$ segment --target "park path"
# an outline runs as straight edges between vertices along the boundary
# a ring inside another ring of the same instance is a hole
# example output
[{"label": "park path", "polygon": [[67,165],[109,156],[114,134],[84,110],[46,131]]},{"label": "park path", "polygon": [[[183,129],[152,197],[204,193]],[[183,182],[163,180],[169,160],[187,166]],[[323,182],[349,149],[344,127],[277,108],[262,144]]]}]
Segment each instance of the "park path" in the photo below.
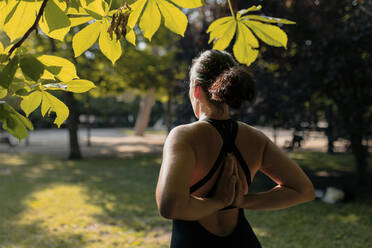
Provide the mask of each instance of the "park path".
[{"label": "park path", "polygon": [[[84,129],[80,129],[78,133],[80,146],[83,157],[126,157],[133,156],[137,154],[146,154],[161,153],[166,136],[161,134],[147,134],[142,137],[135,136],[127,134],[129,129],[117,128],[111,128],[109,129],[92,129],[91,134],[91,146],[87,147],[87,131]],[[4,144],[0,144],[0,152],[11,153],[16,153],[41,154],[55,156],[64,158],[68,157],[69,150],[68,129],[48,129],[46,130],[38,130],[29,133],[29,145],[26,145],[26,140],[21,141],[20,144],[14,147],[10,147]]]},{"label": "park path", "polygon": [[[140,154],[157,154],[161,153],[166,136],[163,132],[150,132],[141,137],[130,135],[128,129],[120,128],[108,128],[106,129],[92,129],[91,134],[91,147],[87,147],[87,130],[83,129],[79,129],[79,141],[81,146],[81,150],[84,157],[95,157],[99,156],[110,157],[128,157]],[[25,140],[15,147],[10,147],[5,144],[0,144],[0,152],[9,153],[21,153],[42,154],[66,158],[69,152],[68,133],[67,129],[48,129],[44,130],[37,130],[29,134],[29,143],[28,147]],[[309,137],[304,142],[302,149],[314,151],[326,151],[327,141],[325,136],[320,132],[311,132]],[[292,131],[288,130],[278,130],[277,137],[277,143],[281,148],[285,142],[291,140]],[[273,133],[271,129],[263,127],[257,127],[269,137],[273,140]],[[345,144],[344,142],[336,142],[336,149],[342,149]]]}]

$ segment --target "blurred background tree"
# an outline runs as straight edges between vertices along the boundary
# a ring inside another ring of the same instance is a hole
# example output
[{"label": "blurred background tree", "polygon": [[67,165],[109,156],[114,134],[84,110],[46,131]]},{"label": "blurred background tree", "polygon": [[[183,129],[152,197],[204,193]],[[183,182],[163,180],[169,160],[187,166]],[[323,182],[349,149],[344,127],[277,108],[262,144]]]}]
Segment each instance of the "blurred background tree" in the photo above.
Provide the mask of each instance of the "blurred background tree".
[{"label": "blurred background tree", "polygon": [[[275,130],[279,128],[293,129],[293,137],[300,131],[322,130],[328,138],[328,153],[334,153],[333,143],[340,138],[349,140],[349,151],[353,153],[360,183],[366,181],[364,177],[370,148],[372,103],[371,91],[371,66],[372,6],[371,1],[354,0],[330,1],[261,1],[257,0],[251,1],[235,0],[231,2],[234,11],[261,4],[263,8],[258,14],[266,16],[284,17],[297,22],[296,26],[277,25],[289,34],[287,49],[272,48],[262,42],[258,58],[250,67],[256,80],[259,93],[256,103],[252,106],[247,105],[233,112],[233,116],[253,125],[271,126]],[[114,66],[100,53],[98,44],[93,45],[84,55],[75,59],[80,76],[95,82],[98,87],[83,95],[75,96],[71,93],[65,94],[71,113],[68,123],[70,134],[71,158],[81,157],[78,147],[77,131],[80,113],[88,126],[91,115],[96,119],[92,125],[99,126],[122,126],[135,127],[137,135],[143,135],[145,129],[158,121],[166,125],[168,131],[174,126],[195,120],[187,95],[187,72],[192,59],[204,50],[211,49],[212,45],[208,44],[209,36],[206,32],[210,24],[218,18],[231,15],[227,0],[207,0],[204,7],[193,9],[182,9],[190,21],[183,39],[161,26],[149,42],[149,30],[145,29],[145,36],[138,27],[134,28],[137,38],[136,48],[125,41],[123,55]],[[78,31],[80,27],[74,27],[66,37],[66,42],[52,41],[39,34],[28,46],[37,47],[39,54],[54,50],[59,56],[73,58],[71,41],[73,33]],[[34,113],[31,117],[40,126],[49,126],[39,119],[38,113]],[[233,52],[235,37],[226,50]],[[122,1],[113,1],[112,8],[118,8]]]}]

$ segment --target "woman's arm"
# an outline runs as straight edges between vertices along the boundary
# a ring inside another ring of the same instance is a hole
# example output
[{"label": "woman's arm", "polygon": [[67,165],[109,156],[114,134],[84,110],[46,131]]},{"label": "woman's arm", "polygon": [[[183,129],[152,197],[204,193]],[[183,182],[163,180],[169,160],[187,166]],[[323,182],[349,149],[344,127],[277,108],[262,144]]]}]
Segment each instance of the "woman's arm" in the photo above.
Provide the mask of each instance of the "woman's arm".
[{"label": "woman's arm", "polygon": [[273,181],[277,183],[277,186],[266,192],[245,195],[243,200],[239,205],[244,208],[249,209],[271,210],[287,208],[298,204],[313,200],[315,196],[313,185],[301,168],[282,151],[265,136],[267,140],[263,154],[262,164],[260,170],[265,174],[270,177]]},{"label": "woman's arm", "polygon": [[[222,190],[219,190],[219,195],[212,198],[207,198],[191,196],[189,192],[189,181],[196,164],[195,157],[195,153],[192,147],[188,141],[189,137],[187,127],[176,127],[169,134],[165,143],[163,153],[163,160],[158,180],[156,191],[156,199],[158,208],[161,215],[166,218],[172,219],[195,220],[200,219],[211,214],[216,211],[223,208],[231,203],[234,196],[235,184],[235,180],[231,180],[233,170],[225,171],[223,180],[226,181]],[[224,167],[228,169],[233,167]]]}]

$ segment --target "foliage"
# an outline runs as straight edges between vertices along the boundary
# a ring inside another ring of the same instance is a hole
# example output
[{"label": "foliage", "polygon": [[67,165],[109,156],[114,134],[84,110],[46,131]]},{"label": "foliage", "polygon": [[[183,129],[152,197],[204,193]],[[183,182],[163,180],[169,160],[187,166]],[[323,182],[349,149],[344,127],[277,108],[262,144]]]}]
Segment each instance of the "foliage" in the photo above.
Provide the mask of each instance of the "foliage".
[{"label": "foliage", "polygon": [[238,11],[236,16],[231,8],[232,16],[228,17],[223,17],[216,20],[210,25],[207,31],[210,35],[209,43],[214,41],[213,49],[222,50],[226,49],[235,35],[236,39],[233,48],[234,55],[239,62],[244,64],[249,65],[255,61],[258,55],[258,50],[259,44],[256,37],[257,37],[267,44],[276,47],[287,47],[287,36],[285,32],[277,26],[266,24],[267,23],[294,24],[296,23],[289,20],[257,15],[248,15],[249,12],[262,10],[260,5]]},{"label": "foliage", "polygon": [[355,168],[359,176],[359,182],[362,182],[367,166],[368,149],[367,145],[372,133],[372,91],[370,90],[372,62],[371,58],[372,50],[370,44],[372,37],[372,17],[361,10],[371,9],[371,4],[351,0],[339,1],[332,0],[319,4],[315,4],[311,2],[298,2],[291,4],[265,3],[265,10],[270,12],[275,11],[297,21],[297,31],[291,36],[291,40],[288,44],[288,53],[282,53],[273,49],[266,49],[261,55],[254,72],[260,94],[257,103],[254,107],[254,114],[256,118],[264,118],[264,124],[289,128],[295,128],[300,126],[304,129],[316,129],[319,121],[325,121],[329,126],[325,129],[331,148],[333,141],[342,138],[350,141],[350,147],[355,157]]},{"label": "foliage", "polygon": [[[34,51],[26,51],[19,48],[31,34],[31,31],[40,29],[43,35],[55,40],[64,41],[68,32],[73,33],[72,46],[75,57],[81,56],[98,42],[100,51],[114,64],[121,56],[123,52],[120,38],[122,37],[132,44],[136,46],[136,37],[142,32],[144,37],[151,41],[163,21],[165,28],[183,37],[189,20],[181,9],[186,8],[197,8],[204,5],[204,0],[138,0],[129,4],[125,3],[117,9],[111,9],[112,1],[97,0],[5,0],[0,2],[0,29],[6,34],[9,39],[6,43],[6,48],[0,45],[1,78],[0,83],[0,95],[3,99],[7,96],[17,96],[23,98],[21,107],[27,116],[40,105],[43,117],[51,112],[56,112],[56,118],[54,122],[58,127],[69,117],[69,111],[65,104],[48,92],[55,90],[68,91],[78,93],[85,92],[94,87],[94,83],[78,78],[73,64],[67,60],[60,57],[49,55],[41,55]],[[234,54],[239,61],[248,65],[254,61],[257,56],[258,42],[250,30],[254,32],[256,36],[269,45],[286,47],[287,36],[279,27],[265,24],[269,23],[292,24],[293,22],[286,20],[246,14],[252,11],[260,10],[261,6],[254,6],[248,9],[239,11],[236,16],[231,8],[233,17],[226,17],[215,21],[208,30],[211,34],[210,42],[215,39],[214,49],[225,49],[236,34],[236,39],[234,47]],[[27,132],[18,135],[8,120],[15,116],[4,110],[2,120],[7,120],[3,127],[20,139],[27,137]]]}]

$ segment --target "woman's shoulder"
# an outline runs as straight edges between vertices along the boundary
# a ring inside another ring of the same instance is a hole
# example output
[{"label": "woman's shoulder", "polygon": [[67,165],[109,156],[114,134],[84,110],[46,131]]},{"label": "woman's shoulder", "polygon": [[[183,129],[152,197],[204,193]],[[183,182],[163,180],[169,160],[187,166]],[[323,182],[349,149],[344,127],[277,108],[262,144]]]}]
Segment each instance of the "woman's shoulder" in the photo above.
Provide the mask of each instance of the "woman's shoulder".
[{"label": "woman's shoulder", "polygon": [[179,125],[175,127],[171,130],[170,135],[174,136],[191,137],[196,136],[205,131],[208,129],[208,125],[210,125],[206,122],[200,121],[196,121],[191,123]]},{"label": "woman's shoulder", "polygon": [[253,126],[240,121],[238,121],[239,129],[241,129],[241,135],[248,137],[252,140],[253,139],[260,142],[266,143],[269,139],[261,130]]},{"label": "woman's shoulder", "polygon": [[175,127],[171,130],[167,138],[168,139],[176,139],[182,141],[187,141],[191,138],[196,135],[196,133],[200,131],[201,124],[196,121],[188,124],[182,124]]},{"label": "woman's shoulder", "polygon": [[[200,121],[196,121],[188,124],[184,124],[174,127],[171,131],[170,136],[180,138],[183,140],[187,140],[197,138],[201,138],[206,135],[214,134],[212,126],[208,122]],[[261,130],[253,126],[237,120],[239,127],[239,134],[245,138],[259,142],[266,143],[269,139]]]}]

